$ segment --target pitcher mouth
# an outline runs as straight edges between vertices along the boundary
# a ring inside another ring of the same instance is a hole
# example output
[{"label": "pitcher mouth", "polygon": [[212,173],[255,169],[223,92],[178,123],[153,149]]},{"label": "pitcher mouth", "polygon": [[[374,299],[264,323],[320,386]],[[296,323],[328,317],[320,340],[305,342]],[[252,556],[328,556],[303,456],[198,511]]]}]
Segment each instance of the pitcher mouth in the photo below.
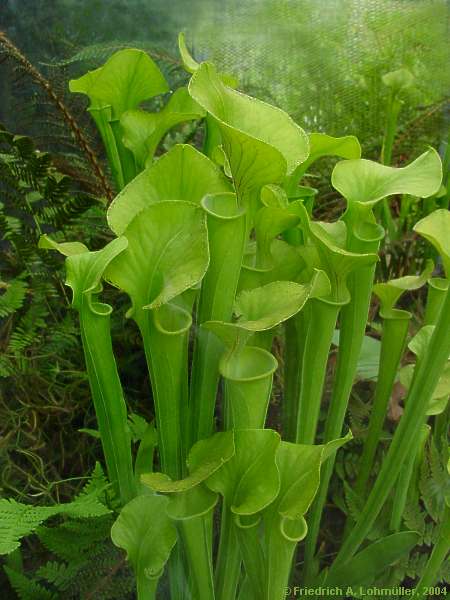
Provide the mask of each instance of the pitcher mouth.
[{"label": "pitcher mouth", "polygon": [[265,378],[273,374],[278,367],[278,361],[271,353],[264,349],[258,347],[246,346],[240,352],[233,356],[226,356],[221,360],[220,367],[220,372],[223,377],[229,380],[243,382],[247,382]]},{"label": "pitcher mouth", "polygon": [[240,218],[245,214],[245,210],[238,205],[236,194],[233,192],[223,192],[225,193],[210,194],[206,195],[201,201],[201,205],[206,212],[213,217],[225,220],[232,220]]},{"label": "pitcher mouth", "polygon": [[192,316],[185,309],[173,304],[169,303],[164,305],[153,311],[153,314],[155,325],[160,332],[169,335],[180,335],[188,331],[192,324]]}]

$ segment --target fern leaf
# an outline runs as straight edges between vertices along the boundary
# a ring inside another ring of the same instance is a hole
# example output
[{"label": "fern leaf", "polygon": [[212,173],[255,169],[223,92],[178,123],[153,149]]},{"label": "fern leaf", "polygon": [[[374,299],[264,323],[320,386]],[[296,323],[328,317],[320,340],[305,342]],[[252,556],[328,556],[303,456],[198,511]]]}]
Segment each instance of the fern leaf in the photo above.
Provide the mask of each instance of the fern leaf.
[{"label": "fern leaf", "polygon": [[39,568],[36,572],[36,576],[52,584],[61,591],[67,590],[70,586],[73,579],[79,571],[79,566],[75,563],[68,565],[65,563],[53,561],[49,561],[44,565]]},{"label": "fern leaf", "polygon": [[3,288],[3,293],[0,293],[0,318],[3,318],[16,311],[22,307],[28,288],[27,283],[19,279],[15,279],[7,283],[0,282],[0,288]]},{"label": "fern leaf", "polygon": [[56,600],[57,596],[36,582],[22,574],[4,565],[4,568],[12,588],[15,590],[20,600]]},{"label": "fern leaf", "polygon": [[104,477],[97,467],[89,482],[78,496],[71,502],[48,507],[44,506],[35,506],[23,504],[11,499],[0,499],[0,554],[9,554],[20,546],[20,539],[35,532],[42,523],[53,516],[64,514],[77,518],[99,517],[112,512],[99,500],[99,496],[104,490],[106,485]]},{"label": "fern leaf", "polygon": [[12,499],[0,499],[0,554],[9,554],[20,546],[20,540],[21,538],[34,532],[41,523],[60,512],[60,504],[53,507],[41,507],[22,504]]}]

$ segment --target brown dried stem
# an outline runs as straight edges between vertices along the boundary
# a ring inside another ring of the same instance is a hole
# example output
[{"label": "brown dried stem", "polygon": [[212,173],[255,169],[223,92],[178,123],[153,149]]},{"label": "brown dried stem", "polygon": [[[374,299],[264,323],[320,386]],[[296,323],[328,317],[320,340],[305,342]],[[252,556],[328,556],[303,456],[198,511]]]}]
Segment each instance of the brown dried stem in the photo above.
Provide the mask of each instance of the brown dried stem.
[{"label": "brown dried stem", "polygon": [[28,60],[9,38],[5,33],[0,31],[0,45],[7,51],[8,56],[16,60],[35,82],[44,89],[51,101],[62,115],[64,119],[71,131],[76,141],[88,160],[99,183],[100,188],[107,199],[111,201],[114,196],[114,193],[102,167],[96,155],[89,142],[66,105],[54,90],[51,84]]}]

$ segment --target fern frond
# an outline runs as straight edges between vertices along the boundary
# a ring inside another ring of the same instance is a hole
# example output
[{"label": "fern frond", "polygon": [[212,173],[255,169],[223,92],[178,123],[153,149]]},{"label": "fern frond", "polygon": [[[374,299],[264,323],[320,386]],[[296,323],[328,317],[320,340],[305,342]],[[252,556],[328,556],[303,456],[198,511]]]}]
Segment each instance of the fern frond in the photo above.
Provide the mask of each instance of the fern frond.
[{"label": "fern frond", "polygon": [[4,569],[7,576],[12,587],[17,594],[20,600],[56,600],[57,596],[36,582],[22,574],[4,565]]},{"label": "fern frond", "polygon": [[23,504],[11,499],[0,499],[0,554],[9,554],[20,546],[20,539],[35,532],[39,526],[51,517],[63,514],[76,518],[100,517],[111,512],[99,499],[99,495],[105,490],[104,479],[99,476],[97,471],[82,491],[72,502],[50,506],[35,506]]},{"label": "fern frond", "polygon": [[0,318],[3,318],[13,313],[22,307],[25,299],[28,287],[25,281],[18,279],[16,279],[8,283],[0,282]]}]

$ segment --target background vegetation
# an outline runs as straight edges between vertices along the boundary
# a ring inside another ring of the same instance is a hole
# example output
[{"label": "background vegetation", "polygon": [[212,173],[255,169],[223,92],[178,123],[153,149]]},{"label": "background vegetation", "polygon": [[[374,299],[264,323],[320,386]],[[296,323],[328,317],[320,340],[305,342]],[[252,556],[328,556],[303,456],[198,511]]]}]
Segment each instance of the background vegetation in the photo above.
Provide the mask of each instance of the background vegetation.
[{"label": "background vegetation", "polygon": [[[397,166],[418,155],[428,143],[444,152],[448,136],[450,82],[448,32],[449,4],[444,0],[228,0],[224,2],[143,0],[0,0],[0,28],[19,50],[0,37],[0,269],[0,495],[38,504],[66,501],[79,491],[100,455],[100,444],[85,431],[96,427],[74,313],[68,307],[61,259],[36,249],[40,233],[60,232],[67,239],[82,238],[92,249],[102,246],[109,235],[104,218],[104,206],[112,192],[104,157],[80,96],[68,96],[67,81],[100,63],[120,46],[136,46],[150,51],[175,88],[185,80],[175,51],[177,31],[185,30],[197,58],[208,58],[239,78],[241,89],[285,108],[308,131],[325,131],[332,135],[354,134],[360,139],[365,157],[379,158],[386,115],[388,89],[382,84],[382,74],[406,66],[415,77],[413,86],[404,93],[393,160]],[[433,536],[433,490],[438,485],[442,450],[439,439],[427,448],[421,474],[422,497],[408,507],[406,517],[423,535],[423,544],[430,544]],[[138,337],[116,331],[114,337],[129,403],[133,410],[150,417]],[[106,523],[98,522],[85,561],[96,555],[98,570],[98,597],[112,598],[110,571],[121,581],[123,599],[131,589],[119,555],[101,541]],[[340,492],[339,473],[351,473],[360,452],[355,444],[341,454],[335,485],[336,518],[324,527],[330,539],[343,511],[357,511],[350,498]],[[342,208],[324,175],[330,171],[326,161],[309,181],[321,192],[317,210],[331,220]],[[54,543],[32,542],[26,559],[30,573],[53,556],[70,564],[74,557],[61,555]],[[392,246],[383,264],[389,277],[410,272],[412,251],[403,244]],[[353,430],[363,429],[369,412],[364,401],[374,384],[364,379],[352,399],[350,418]],[[67,597],[90,597],[76,587],[77,569],[60,577]],[[425,554],[418,554],[391,579],[415,578]],[[164,145],[200,135],[188,124],[169,136]],[[401,409],[393,403],[390,414],[394,426]],[[418,206],[414,221],[433,207]],[[42,575],[55,578],[58,567]],[[420,295],[416,312],[421,313]]]}]

